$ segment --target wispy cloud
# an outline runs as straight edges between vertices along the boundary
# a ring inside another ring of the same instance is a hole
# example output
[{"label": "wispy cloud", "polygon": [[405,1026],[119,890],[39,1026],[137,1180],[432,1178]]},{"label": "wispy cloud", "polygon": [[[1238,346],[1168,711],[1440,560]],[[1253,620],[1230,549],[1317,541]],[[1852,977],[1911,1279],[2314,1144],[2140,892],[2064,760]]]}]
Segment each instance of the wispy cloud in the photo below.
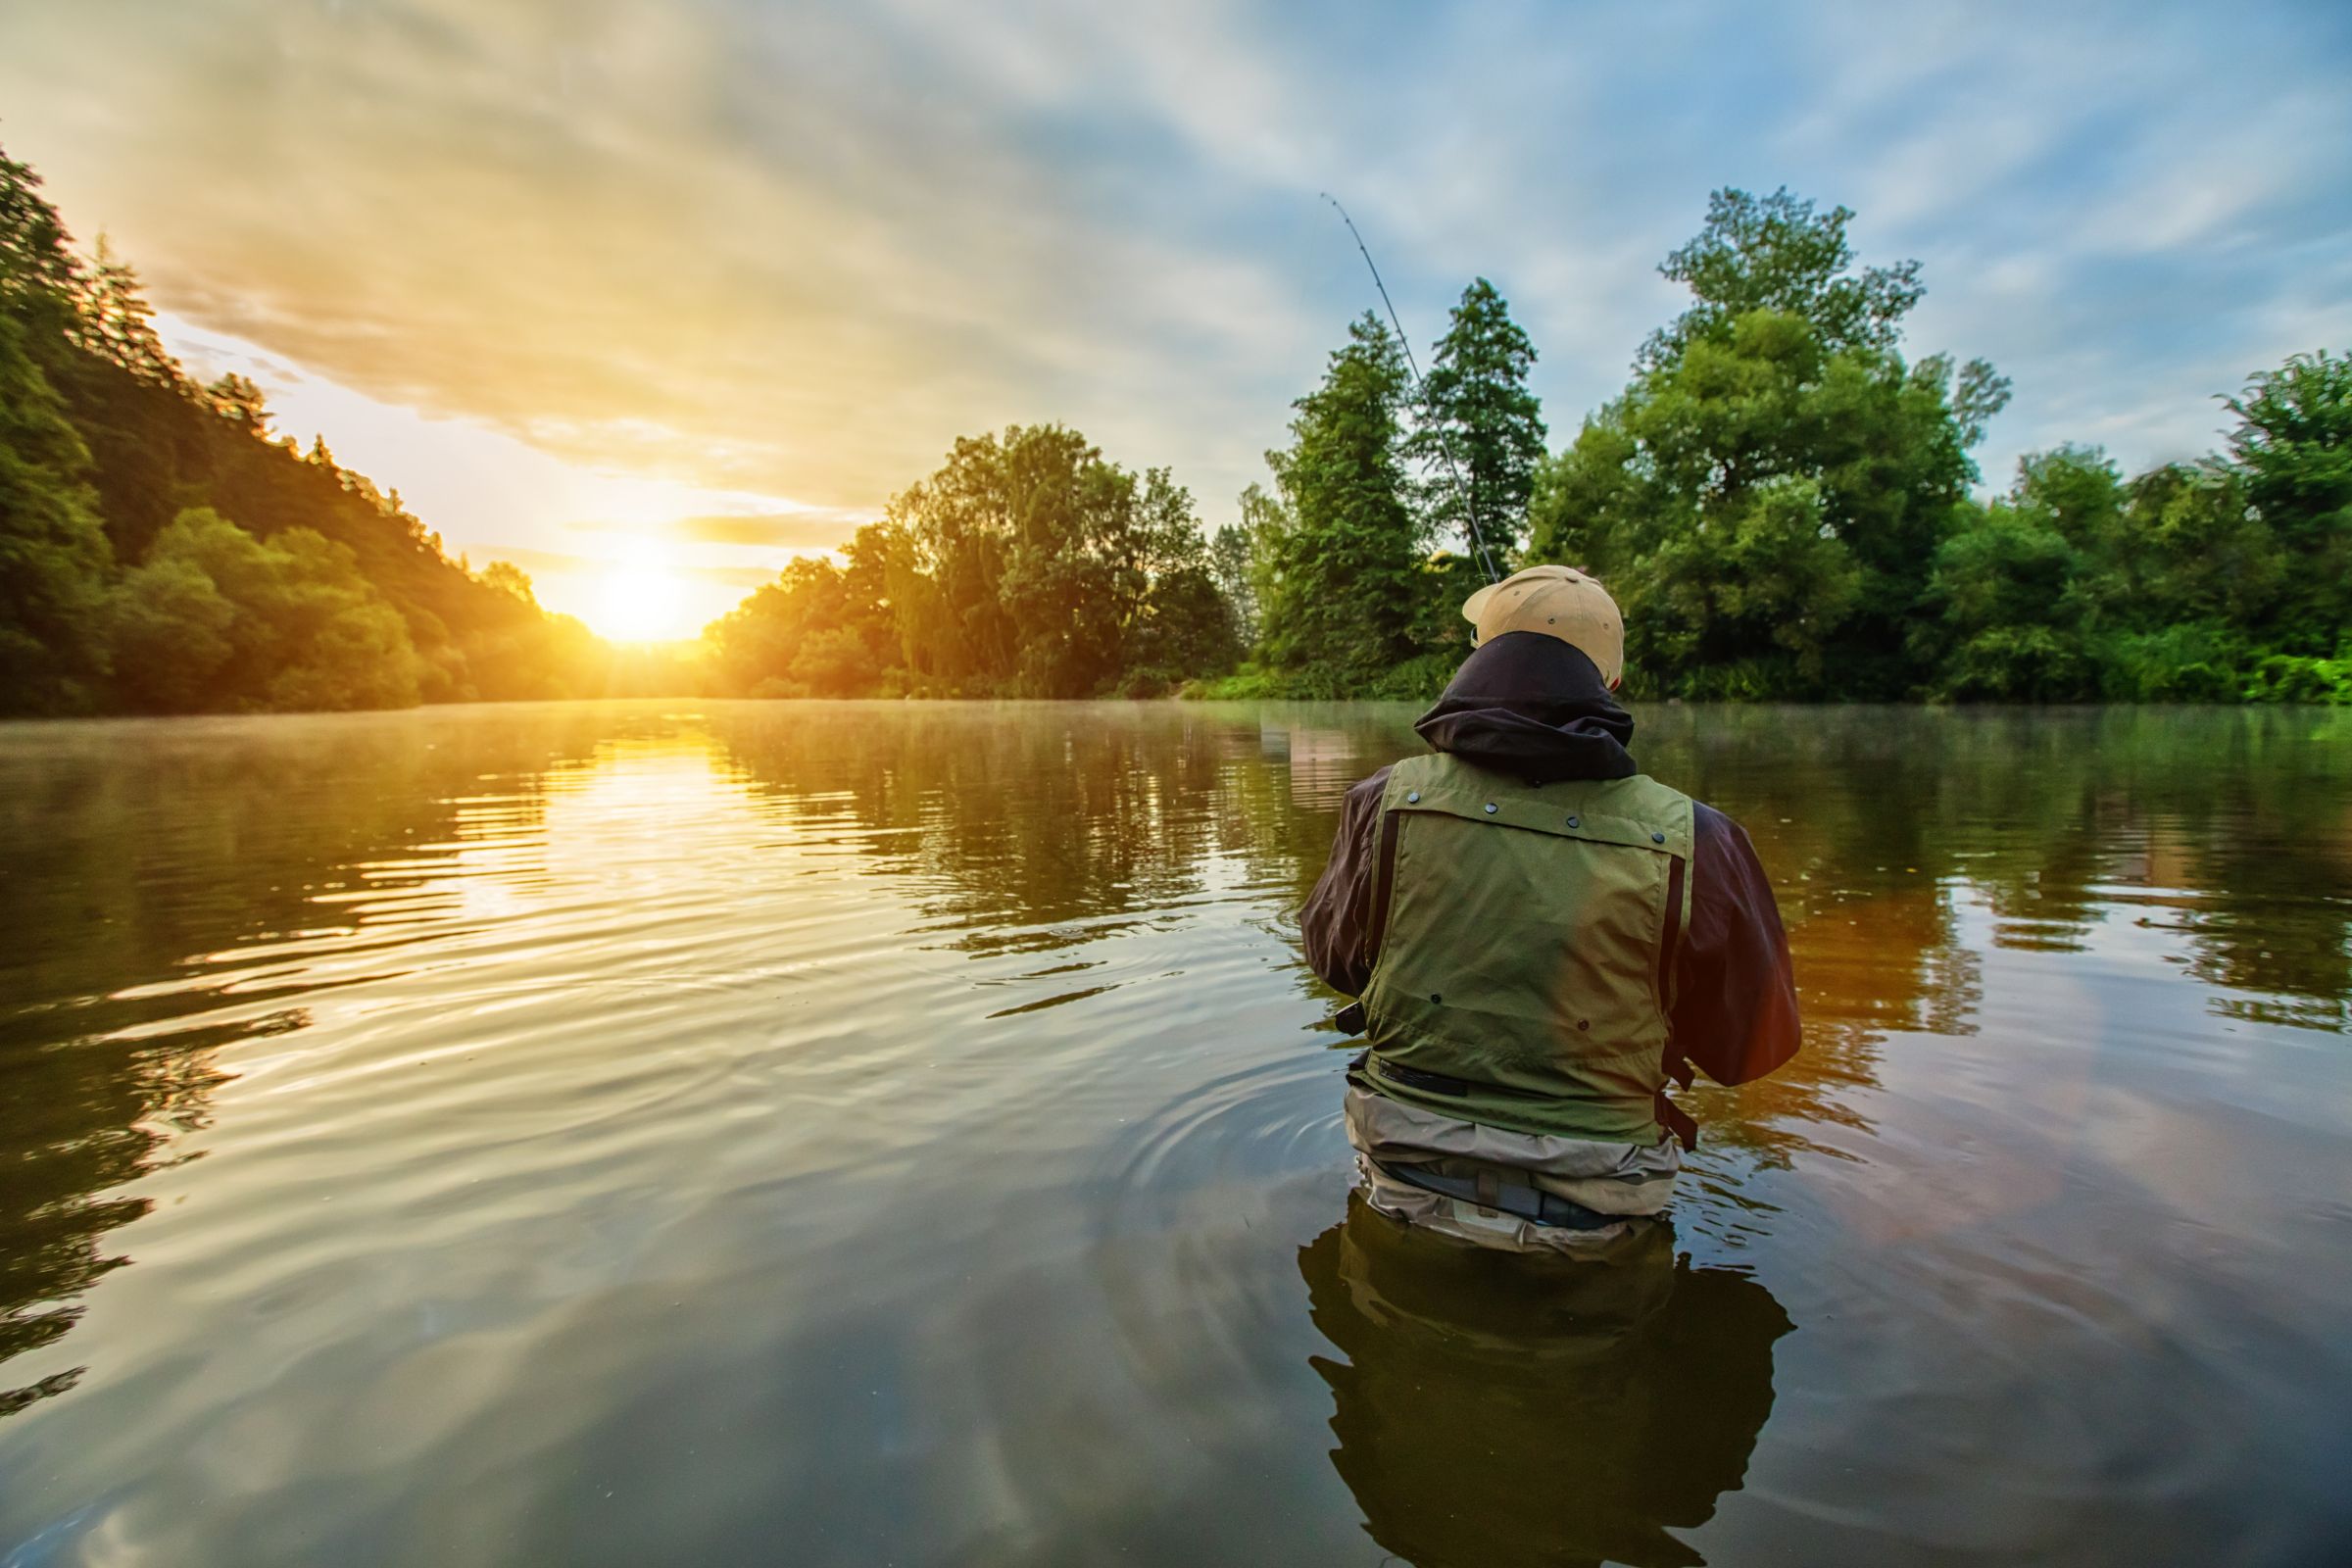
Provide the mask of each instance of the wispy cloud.
[{"label": "wispy cloud", "polygon": [[[665,537],[691,543],[755,547],[798,553],[829,552],[844,544],[858,526],[876,514],[863,509],[811,509],[787,513],[709,514],[680,517],[663,523]],[[582,521],[569,524],[574,531],[642,534],[645,525],[630,521]]]},{"label": "wispy cloud", "polygon": [[805,549],[934,466],[956,435],[1031,419],[1074,422],[1126,464],[1169,464],[1218,518],[1370,290],[1317,190],[1339,192],[1367,229],[1411,325],[1426,339],[1469,274],[1493,276],[1534,331],[1555,434],[1618,388],[1640,338],[1680,304],[1654,264],[1692,229],[1713,185],[1781,185],[1856,207],[1866,255],[1921,258],[1930,287],[1914,347],[1991,356],[2018,385],[1984,458],[1996,475],[2023,450],[2070,437],[2104,439],[2133,463],[2209,444],[2215,393],[2291,349],[2342,341],[2352,317],[2352,12],[2321,4],[2194,9],[1674,5],[1644,8],[1011,4],[394,0],[291,6],[270,0],[12,8],[0,80],[10,149],[38,163],[81,227],[108,226],[177,319],[270,353],[373,404],[466,424],[586,469],[750,497],[700,543]]}]

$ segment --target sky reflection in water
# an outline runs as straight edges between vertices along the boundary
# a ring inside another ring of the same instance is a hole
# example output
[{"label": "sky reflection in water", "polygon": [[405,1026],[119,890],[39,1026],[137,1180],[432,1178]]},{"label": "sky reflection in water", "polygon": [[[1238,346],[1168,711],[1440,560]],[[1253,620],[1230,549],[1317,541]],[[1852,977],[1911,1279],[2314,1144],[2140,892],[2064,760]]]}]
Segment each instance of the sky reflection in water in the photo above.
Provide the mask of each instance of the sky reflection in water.
[{"label": "sky reflection in water", "polygon": [[654,704],[0,729],[0,859],[10,935],[0,996],[0,1564],[123,1560],[1023,1562],[2308,1561],[2351,1541],[2352,1237],[2352,720],[2328,713],[1651,710],[1641,718],[1643,765],[1743,819],[1782,889],[1809,1017],[1806,1055],[1773,1081],[1692,1097],[1707,1133],[1666,1241],[1602,1273],[1500,1267],[1396,1234],[1349,1199],[1335,1042],[1288,923],[1327,850],[1341,790],[1413,744],[1401,709]]}]

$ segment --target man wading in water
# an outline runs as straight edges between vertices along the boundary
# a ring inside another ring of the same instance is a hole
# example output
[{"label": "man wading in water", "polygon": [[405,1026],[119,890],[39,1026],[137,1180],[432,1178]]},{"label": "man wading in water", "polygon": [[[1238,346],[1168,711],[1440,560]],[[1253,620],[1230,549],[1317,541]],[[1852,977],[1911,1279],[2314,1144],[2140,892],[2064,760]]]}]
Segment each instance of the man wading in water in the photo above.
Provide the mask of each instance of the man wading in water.
[{"label": "man wading in water", "polygon": [[1689,1086],[1693,1066],[1726,1085],[1771,1073],[1798,1050],[1798,1016],[1787,943],[1769,882],[1744,832],[1728,817],[1640,773],[1627,748],[1634,721],[1611,696],[1623,674],[1623,627],[1617,605],[1595,580],[1570,567],[1534,566],[1476,594],[1464,605],[1477,646],[1415,731],[1436,750],[1382,769],[1349,790],[1331,860],[1300,916],[1310,964],[1337,991],[1360,998],[1342,1017],[1370,1047],[1350,1067],[1344,1112],[1370,1203],[1395,1218],[1491,1247],[1580,1251],[1612,1244],[1665,1208],[1695,1125],[1665,1095],[1668,1079]]}]

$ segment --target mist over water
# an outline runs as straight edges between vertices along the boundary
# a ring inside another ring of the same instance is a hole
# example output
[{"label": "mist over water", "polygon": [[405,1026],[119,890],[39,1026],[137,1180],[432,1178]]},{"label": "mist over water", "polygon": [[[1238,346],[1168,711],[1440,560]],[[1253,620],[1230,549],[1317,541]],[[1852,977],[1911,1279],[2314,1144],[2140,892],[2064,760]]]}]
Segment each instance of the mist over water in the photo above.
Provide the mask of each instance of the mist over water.
[{"label": "mist over water", "polygon": [[1597,1270],[1463,1254],[1393,1229],[1354,1200],[1338,1109],[1345,1056],[1289,923],[1327,852],[1346,786],[1416,746],[1404,708],[648,703],[431,710],[385,715],[0,727],[0,1563],[1193,1563],[2315,1562],[2352,1542],[2352,714],[2320,710],[1642,710],[1634,749],[1645,769],[1740,817],[1780,888],[1808,1019],[1805,1054],[1762,1084],[1685,1096],[1703,1126],[1671,1234]]}]

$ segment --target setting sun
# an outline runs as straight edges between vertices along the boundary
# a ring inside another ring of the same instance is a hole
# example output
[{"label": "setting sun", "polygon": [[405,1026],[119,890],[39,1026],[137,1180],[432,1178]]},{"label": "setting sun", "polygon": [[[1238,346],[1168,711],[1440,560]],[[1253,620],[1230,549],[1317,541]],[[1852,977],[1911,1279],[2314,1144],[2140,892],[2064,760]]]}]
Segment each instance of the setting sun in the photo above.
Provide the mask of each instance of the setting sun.
[{"label": "setting sun", "polygon": [[685,585],[671,566],[667,550],[659,540],[639,539],[622,544],[618,558],[606,567],[599,582],[596,608],[584,616],[596,631],[613,640],[634,642],[659,641],[691,636],[697,628],[687,613]]}]

